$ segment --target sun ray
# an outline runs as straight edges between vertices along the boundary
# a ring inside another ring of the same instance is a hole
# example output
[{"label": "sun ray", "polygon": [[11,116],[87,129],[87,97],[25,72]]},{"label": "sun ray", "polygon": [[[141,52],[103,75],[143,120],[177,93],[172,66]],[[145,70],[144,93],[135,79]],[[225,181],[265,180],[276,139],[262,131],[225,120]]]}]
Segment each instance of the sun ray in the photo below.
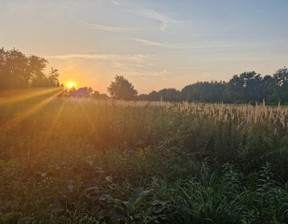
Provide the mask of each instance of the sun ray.
[{"label": "sun ray", "polygon": [[67,100],[63,100],[59,109],[57,112],[56,116],[55,116],[53,121],[43,141],[43,143],[40,147],[38,152],[34,155],[33,160],[34,162],[37,161],[40,156],[46,151],[45,148],[47,145],[47,143],[51,136],[55,128],[60,116],[61,115],[65,105],[66,101]]},{"label": "sun ray", "polygon": [[[46,145],[47,147],[47,143],[51,136],[55,128],[61,114],[64,108],[66,101],[67,100],[63,100],[61,105],[50,127],[43,141],[43,143],[40,147],[38,151],[33,156],[33,161],[36,162],[40,157],[42,155],[46,152],[45,147]],[[30,164],[31,167],[29,168],[32,168],[33,164]],[[28,156],[31,156],[30,152],[29,154],[28,152]]]},{"label": "sun ray", "polygon": [[60,95],[63,91],[63,89],[59,90],[54,94],[52,96],[48,97],[44,100],[38,104],[23,112],[19,115],[8,121],[1,126],[0,133],[2,129],[3,130],[4,130],[24,120],[36,112],[51,101],[56,97]]},{"label": "sun ray", "polygon": [[[86,108],[83,103],[83,101],[80,101],[80,107],[82,111],[84,116],[85,116],[87,122],[92,130],[94,131],[94,127],[93,124],[92,126],[93,122],[91,122],[91,119]],[[86,103],[85,105],[87,105]]]},{"label": "sun ray", "polygon": [[59,87],[55,88],[39,88],[30,90],[30,89],[13,90],[9,90],[0,92],[0,106],[6,104],[10,104],[26,100],[32,98],[44,95],[58,91],[59,91]]},{"label": "sun ray", "polygon": [[46,145],[46,144],[50,137],[55,127],[62,112],[64,108],[66,102],[67,101],[63,100],[61,105],[55,117],[54,118],[54,119],[45,138],[44,141],[43,146]]}]

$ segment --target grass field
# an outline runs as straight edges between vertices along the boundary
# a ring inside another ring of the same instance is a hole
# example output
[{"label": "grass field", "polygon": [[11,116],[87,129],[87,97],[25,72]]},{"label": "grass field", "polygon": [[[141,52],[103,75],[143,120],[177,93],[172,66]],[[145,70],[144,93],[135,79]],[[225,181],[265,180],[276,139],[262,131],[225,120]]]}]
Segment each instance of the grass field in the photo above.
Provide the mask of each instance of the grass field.
[{"label": "grass field", "polygon": [[0,223],[164,223],[288,223],[288,128],[288,108],[244,105],[200,104],[153,102],[98,101],[89,99],[76,99],[54,98],[58,94],[53,92],[51,98],[35,96],[7,101],[0,101]]}]

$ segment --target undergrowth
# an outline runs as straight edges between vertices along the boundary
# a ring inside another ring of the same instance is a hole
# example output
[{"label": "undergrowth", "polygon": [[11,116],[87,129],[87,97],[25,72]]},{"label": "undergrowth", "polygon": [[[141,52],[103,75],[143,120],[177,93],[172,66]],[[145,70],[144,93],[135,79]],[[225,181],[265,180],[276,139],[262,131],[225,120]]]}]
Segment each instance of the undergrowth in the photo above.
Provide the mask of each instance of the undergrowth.
[{"label": "undergrowth", "polygon": [[288,223],[288,160],[287,109],[248,105],[244,106],[194,104],[144,103],[59,99],[54,100],[38,111],[16,124],[6,125],[12,119],[24,113],[41,100],[32,100],[1,108],[0,125],[5,123],[5,128],[0,129],[0,223],[192,223]]}]

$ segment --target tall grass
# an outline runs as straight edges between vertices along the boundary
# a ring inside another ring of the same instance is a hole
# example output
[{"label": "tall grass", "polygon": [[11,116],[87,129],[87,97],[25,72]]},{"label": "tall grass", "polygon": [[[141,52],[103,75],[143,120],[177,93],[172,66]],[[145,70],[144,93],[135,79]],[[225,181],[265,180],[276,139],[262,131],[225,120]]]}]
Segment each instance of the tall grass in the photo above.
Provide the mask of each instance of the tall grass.
[{"label": "tall grass", "polygon": [[286,223],[288,219],[288,190],[286,182],[288,178],[288,161],[287,108],[264,106],[212,104],[149,102],[99,101],[87,99],[72,99],[56,98],[21,120],[17,118],[46,99],[37,98],[0,106],[0,216],[3,223],[167,223]]}]

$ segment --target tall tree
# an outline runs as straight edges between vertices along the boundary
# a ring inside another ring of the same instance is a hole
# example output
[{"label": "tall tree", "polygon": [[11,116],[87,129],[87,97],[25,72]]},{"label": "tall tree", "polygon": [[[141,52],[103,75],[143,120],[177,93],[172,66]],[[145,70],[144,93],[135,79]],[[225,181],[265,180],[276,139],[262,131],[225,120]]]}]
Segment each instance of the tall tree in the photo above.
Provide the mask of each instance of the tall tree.
[{"label": "tall tree", "polygon": [[34,87],[40,87],[59,86],[58,75],[59,77],[58,70],[52,69],[50,74],[45,74],[45,69],[48,63],[46,59],[33,55],[28,57],[18,50],[12,49],[14,50],[6,51],[2,47],[0,50],[0,90],[7,89],[25,88]]},{"label": "tall tree", "polygon": [[180,97],[179,95],[180,93],[179,91],[173,88],[166,88],[168,89],[163,89],[158,92],[158,98],[159,96],[161,100],[166,101],[179,101]]},{"label": "tall tree", "polygon": [[189,101],[189,102],[193,101],[200,102],[220,102],[227,101],[228,99],[228,95],[226,92],[226,88],[227,84],[224,82],[219,82],[214,81],[210,82],[200,82],[186,86],[181,91],[181,100]]},{"label": "tall tree", "polygon": [[286,67],[279,69],[273,76],[273,77],[275,81],[275,86],[273,90],[274,90],[272,95],[271,98],[274,101],[281,101],[281,103],[283,103],[287,104],[288,102],[288,69]]},{"label": "tall tree", "polygon": [[137,95],[137,92],[131,82],[124,78],[124,76],[119,76],[117,75],[114,82],[111,82],[110,86],[107,89],[111,96],[116,99],[126,100],[130,100],[134,99]]},{"label": "tall tree", "polygon": [[245,72],[239,75],[234,75],[232,79],[229,82],[229,88],[231,92],[232,97],[235,101],[246,102],[256,101],[260,101],[264,98],[263,91],[263,85],[264,83],[262,78],[260,74],[258,74],[254,71],[250,72]]},{"label": "tall tree", "polygon": [[106,100],[110,98],[105,94],[102,94],[98,92],[100,91],[94,91],[91,95],[92,98],[98,100]]}]

